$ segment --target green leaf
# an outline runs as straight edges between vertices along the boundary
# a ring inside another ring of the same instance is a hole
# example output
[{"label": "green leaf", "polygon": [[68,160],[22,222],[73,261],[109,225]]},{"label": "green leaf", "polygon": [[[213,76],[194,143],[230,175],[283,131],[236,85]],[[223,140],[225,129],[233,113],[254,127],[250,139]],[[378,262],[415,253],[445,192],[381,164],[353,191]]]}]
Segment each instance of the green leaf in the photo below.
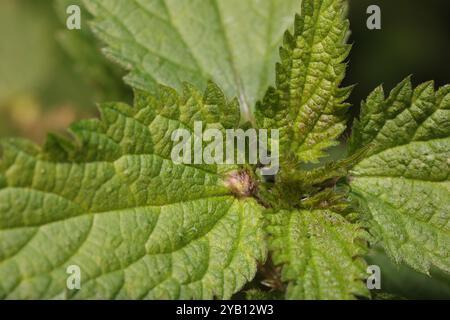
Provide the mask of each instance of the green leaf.
[{"label": "green leaf", "polygon": [[283,264],[282,275],[283,280],[289,282],[286,297],[290,299],[352,299],[355,295],[362,296],[369,296],[363,280],[366,276],[365,263],[361,257],[365,252],[364,231],[359,225],[350,223],[341,215],[329,209],[322,210],[284,210],[268,215],[269,223],[268,230],[271,235],[270,247],[273,251],[273,259],[276,264]]},{"label": "green leaf", "polygon": [[441,87],[436,93],[432,82],[425,83],[413,89],[409,77],[392,90],[389,97],[385,99],[382,87],[376,89],[362,106],[360,120],[355,123],[351,146],[352,151],[369,144],[373,145],[365,157],[353,170],[351,186],[354,194],[360,200],[362,207],[368,214],[368,222],[376,241],[380,240],[389,255],[397,262],[403,261],[417,270],[427,273],[431,265],[450,272],[450,229],[449,225],[450,203],[450,86]]},{"label": "green leaf", "polygon": [[369,296],[363,281],[365,277],[365,264],[361,256],[365,251],[364,232],[359,225],[350,223],[342,214],[348,206],[343,200],[343,195],[336,194],[333,189],[323,189],[319,184],[345,175],[349,163],[356,161],[360,156],[329,164],[318,169],[310,171],[299,170],[297,162],[315,162],[325,155],[324,149],[337,144],[336,139],[345,128],[345,116],[348,106],[344,101],[350,93],[350,88],[339,88],[345,73],[344,61],[351,47],[345,44],[348,30],[348,22],[345,18],[346,2],[338,0],[303,0],[301,14],[295,18],[294,35],[286,31],[283,46],[280,50],[281,62],[276,69],[276,87],[268,90],[263,101],[257,104],[257,127],[270,129],[279,128],[282,171],[277,177],[277,183],[273,187],[263,185],[258,196],[275,208],[272,214],[268,214],[268,231],[271,235],[270,242],[274,263],[282,266],[282,280],[288,282],[286,297],[290,299],[350,299],[356,296]]},{"label": "green leaf", "polygon": [[257,104],[257,117],[259,128],[280,128],[280,140],[281,154],[288,155],[292,154],[297,160],[305,162],[312,162],[325,155],[323,150],[338,143],[334,140],[345,130],[345,114],[349,105],[344,102],[350,93],[351,88],[339,88],[345,74],[346,65],[343,63],[351,47],[345,44],[349,24],[345,17],[345,3],[340,0],[304,0],[302,4],[301,15],[296,17],[295,22],[294,34],[286,32],[283,46],[280,50],[281,63],[277,64],[276,79],[276,87],[269,89],[262,103]]},{"label": "green leaf", "polygon": [[283,32],[292,25],[294,13],[299,6],[301,0],[285,0],[281,2],[277,0],[213,0],[191,1],[167,0],[135,0],[131,1],[113,0],[85,0],[85,5],[95,17],[94,30],[107,44],[106,54],[132,72],[125,80],[134,87],[148,89],[160,83],[179,89],[184,80],[201,88],[211,79],[221,87],[229,97],[238,96],[246,120],[251,120],[251,110],[257,100],[262,98],[265,90],[274,79],[274,73],[272,67],[276,60],[276,49],[281,43]]},{"label": "green leaf", "polygon": [[[228,298],[254,277],[257,261],[263,261],[266,253],[260,206],[251,198],[236,198],[225,184],[231,167],[207,165],[179,165],[172,162],[170,156],[172,147],[171,132],[178,128],[192,129],[193,121],[203,121],[216,128],[233,128],[239,121],[239,109],[236,101],[226,102],[222,92],[213,84],[209,84],[204,96],[193,87],[186,85],[181,95],[169,88],[160,87],[154,97],[138,91],[134,108],[124,104],[105,104],[100,107],[102,119],[83,121],[72,126],[71,131],[76,136],[76,143],[53,135],[42,150],[29,142],[16,139],[3,141],[3,155],[0,167],[0,298],[17,299],[77,298],[124,299]],[[81,270],[81,290],[68,290],[66,286],[66,267],[77,264]]]}]

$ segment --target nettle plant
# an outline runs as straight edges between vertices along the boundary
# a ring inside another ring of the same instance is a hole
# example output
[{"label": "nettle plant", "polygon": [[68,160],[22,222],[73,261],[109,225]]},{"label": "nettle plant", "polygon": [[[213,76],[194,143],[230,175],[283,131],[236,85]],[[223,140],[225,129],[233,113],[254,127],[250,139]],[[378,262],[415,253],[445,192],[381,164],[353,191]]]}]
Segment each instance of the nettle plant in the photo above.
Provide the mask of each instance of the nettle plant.
[{"label": "nettle plant", "polygon": [[[91,0],[84,3],[95,18],[92,27],[107,45],[106,54],[130,71],[125,81],[135,89],[134,107],[119,103],[101,104],[101,119],[80,121],[70,128],[74,140],[51,134],[42,148],[21,139],[3,140],[0,173],[0,298],[201,299],[227,299],[248,290],[248,297],[284,297],[290,299],[346,299],[371,296],[364,280],[368,277],[364,256],[370,247],[379,243],[396,262],[403,262],[426,274],[432,266],[450,272],[450,169],[450,85],[435,91],[432,81],[413,88],[409,78],[401,82],[386,98],[379,86],[362,105],[361,115],[353,125],[348,158],[332,162],[323,161],[327,148],[335,146],[346,127],[349,105],[345,102],[352,89],[341,87],[350,46],[346,44],[349,24],[345,17],[346,3],[340,0],[286,0],[216,0],[192,1],[166,0]],[[261,177],[258,165],[175,164],[170,157],[173,144],[170,133],[179,128],[192,130],[195,120],[221,130],[236,128],[278,129],[280,133],[280,170],[276,176]],[[66,285],[68,265],[80,267],[81,289],[70,290]]]}]

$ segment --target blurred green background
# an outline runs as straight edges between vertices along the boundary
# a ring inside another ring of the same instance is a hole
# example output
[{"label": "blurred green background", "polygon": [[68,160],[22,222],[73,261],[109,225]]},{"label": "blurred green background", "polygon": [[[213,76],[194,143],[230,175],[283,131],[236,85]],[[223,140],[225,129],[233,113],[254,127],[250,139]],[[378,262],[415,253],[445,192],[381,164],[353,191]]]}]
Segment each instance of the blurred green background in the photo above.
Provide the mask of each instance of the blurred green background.
[{"label": "blurred green background", "polygon": [[69,31],[64,29],[65,25],[66,9],[69,4],[75,4],[80,1],[54,0],[0,0],[0,137],[15,135],[26,137],[38,142],[42,143],[48,131],[60,132],[76,119],[85,118],[96,114],[95,102],[121,100],[129,101],[131,96],[130,90],[121,81],[122,71],[108,62],[103,57],[98,46],[90,32],[87,23],[89,18],[84,11],[82,31]]},{"label": "blurred green background", "polygon": [[[77,4],[80,0],[0,0],[0,137],[16,135],[42,143],[47,132],[61,132],[75,120],[96,115],[95,102],[120,100],[131,102],[131,90],[122,83],[123,72],[102,57],[99,46],[90,33],[87,24],[89,17],[83,10],[82,31],[69,31],[64,29],[65,10],[69,4]],[[349,41],[354,44],[350,59],[346,84],[358,84],[349,100],[354,106],[353,115],[357,115],[361,101],[379,84],[384,84],[387,91],[409,74],[413,74],[415,84],[434,79],[439,86],[450,82],[450,66],[449,62],[450,44],[450,0],[350,0],[350,15],[352,34]],[[432,277],[419,274],[404,266],[393,265],[381,250],[373,250],[369,257],[369,262],[380,265],[382,269],[382,288],[399,296],[409,298],[450,298],[450,276],[432,271]],[[366,28],[366,8],[372,4],[378,4],[382,10],[382,30],[371,31]]]}]

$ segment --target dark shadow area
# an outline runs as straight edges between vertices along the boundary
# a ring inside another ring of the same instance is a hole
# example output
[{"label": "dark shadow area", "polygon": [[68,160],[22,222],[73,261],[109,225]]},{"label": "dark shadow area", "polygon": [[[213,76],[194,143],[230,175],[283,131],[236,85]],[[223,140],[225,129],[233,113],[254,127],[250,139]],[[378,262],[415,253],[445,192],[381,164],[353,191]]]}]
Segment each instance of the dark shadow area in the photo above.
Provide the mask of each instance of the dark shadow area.
[{"label": "dark shadow area", "polygon": [[[350,9],[349,14],[352,34],[349,41],[354,44],[349,59],[349,67],[345,84],[357,84],[349,101],[355,106],[354,112],[358,112],[361,101],[377,86],[383,83],[386,93],[408,75],[413,74],[413,83],[416,85],[429,80],[435,80],[437,85],[441,86],[450,82],[450,0],[430,0],[426,1],[414,0],[350,0]],[[366,12],[368,6],[374,4],[380,6],[381,10],[382,30],[369,30],[366,26],[366,21],[369,16]]]}]

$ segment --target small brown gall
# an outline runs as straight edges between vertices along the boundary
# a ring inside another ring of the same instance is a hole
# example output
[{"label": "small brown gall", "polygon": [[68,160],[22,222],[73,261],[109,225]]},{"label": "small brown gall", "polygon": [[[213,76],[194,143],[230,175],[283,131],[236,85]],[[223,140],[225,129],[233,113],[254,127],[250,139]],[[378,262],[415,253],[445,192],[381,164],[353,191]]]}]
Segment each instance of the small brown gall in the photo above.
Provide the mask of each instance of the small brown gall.
[{"label": "small brown gall", "polygon": [[250,197],[255,194],[257,187],[253,178],[250,173],[246,170],[242,170],[240,171],[234,171],[229,174],[225,180],[225,186],[229,188],[237,197]]}]

